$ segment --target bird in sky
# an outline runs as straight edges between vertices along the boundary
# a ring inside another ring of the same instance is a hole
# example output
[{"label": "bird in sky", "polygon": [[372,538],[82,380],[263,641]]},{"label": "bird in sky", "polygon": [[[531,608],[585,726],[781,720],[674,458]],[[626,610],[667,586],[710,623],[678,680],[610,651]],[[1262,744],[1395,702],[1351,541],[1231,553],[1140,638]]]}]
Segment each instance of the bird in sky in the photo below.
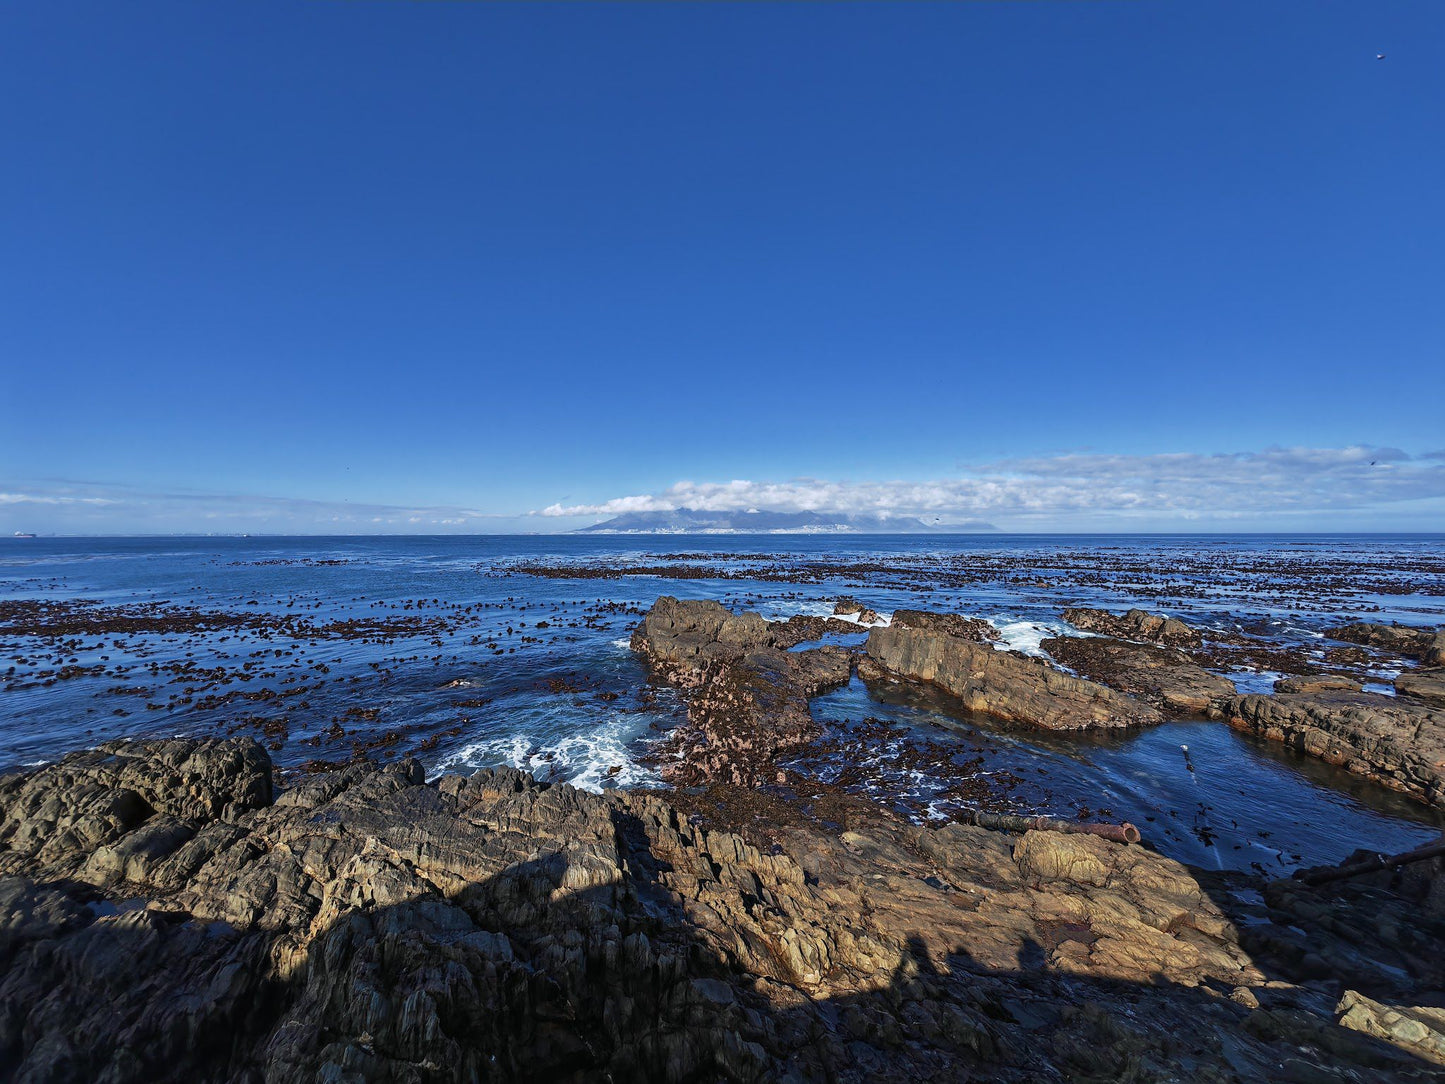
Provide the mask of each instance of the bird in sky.
[{"label": "bird in sky", "polygon": [[1377,60],[1382,60],[1386,58],[1386,54],[1382,53],[1378,53],[1376,57]]}]

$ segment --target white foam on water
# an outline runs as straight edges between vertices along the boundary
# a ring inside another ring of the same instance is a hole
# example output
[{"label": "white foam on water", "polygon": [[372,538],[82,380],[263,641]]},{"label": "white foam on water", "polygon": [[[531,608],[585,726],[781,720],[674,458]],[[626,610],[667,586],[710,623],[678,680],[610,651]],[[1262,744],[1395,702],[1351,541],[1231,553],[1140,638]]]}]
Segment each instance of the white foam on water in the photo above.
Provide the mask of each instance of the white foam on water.
[{"label": "white foam on water", "polygon": [[630,650],[631,646],[631,640],[626,638],[622,638],[609,641],[610,645],[621,650]]},{"label": "white foam on water", "polygon": [[863,628],[875,628],[890,627],[892,615],[879,613],[876,621],[868,622],[861,621],[862,610],[851,614],[838,614],[830,613],[826,615],[838,620],[858,625]]},{"label": "white foam on water", "polygon": [[658,785],[661,781],[654,772],[634,761],[628,752],[630,719],[616,718],[581,733],[568,735],[544,745],[525,731],[472,742],[440,761],[429,775],[434,778],[459,767],[480,768],[507,765],[530,772],[543,781],[568,783],[578,788],[596,793],[603,789]]},{"label": "white foam on water", "polygon": [[1071,627],[1062,622],[1015,620],[1006,615],[994,616],[991,621],[1001,636],[995,646],[1004,650],[1015,650],[1030,655],[1048,658],[1047,654],[1040,646],[1042,639],[1067,635]]}]

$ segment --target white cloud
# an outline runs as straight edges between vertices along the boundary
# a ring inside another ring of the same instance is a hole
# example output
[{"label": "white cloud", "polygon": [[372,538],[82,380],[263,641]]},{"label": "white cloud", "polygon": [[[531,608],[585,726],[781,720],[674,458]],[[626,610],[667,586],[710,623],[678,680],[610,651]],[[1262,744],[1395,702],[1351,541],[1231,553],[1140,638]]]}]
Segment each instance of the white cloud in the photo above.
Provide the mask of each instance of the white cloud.
[{"label": "white cloud", "polygon": [[724,483],[679,482],[658,493],[626,496],[589,504],[547,506],[537,514],[548,517],[611,516],[630,512],[701,511],[737,512],[759,507],[772,511],[965,518],[979,516],[1064,519],[1076,515],[1175,517],[1181,520],[1365,509],[1445,496],[1445,464],[1433,456],[1414,457],[1398,449],[1355,446],[1335,449],[1297,448],[1213,455],[1187,453],[1134,456],[1085,454],[1008,459],[972,466],[954,478],[931,481],[850,482],[801,479],[784,482],[731,481]]},{"label": "white cloud", "polygon": [[377,533],[419,531],[494,531],[504,519],[514,530],[516,517],[501,517],[467,508],[448,506],[406,506],[272,496],[179,492],[150,492],[127,486],[93,483],[57,482],[26,485],[9,483],[0,488],[0,534],[14,529],[66,533],[163,533],[202,530],[213,532]]}]

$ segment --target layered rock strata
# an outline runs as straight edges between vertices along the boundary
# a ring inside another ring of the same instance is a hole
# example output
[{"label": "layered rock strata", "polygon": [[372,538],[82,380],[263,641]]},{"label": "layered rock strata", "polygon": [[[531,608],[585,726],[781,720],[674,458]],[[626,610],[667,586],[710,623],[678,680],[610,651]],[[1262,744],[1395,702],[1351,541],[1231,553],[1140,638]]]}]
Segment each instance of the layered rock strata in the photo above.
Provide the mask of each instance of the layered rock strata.
[{"label": "layered rock strata", "polygon": [[1439,708],[1445,708],[1445,666],[1435,668],[1411,670],[1400,674],[1395,680],[1394,685],[1398,694],[1424,702]]},{"label": "layered rock strata", "polygon": [[1421,703],[1366,692],[1332,691],[1240,696],[1217,702],[1210,711],[1235,728],[1271,740],[1278,741],[1436,806],[1445,806],[1445,710]]}]

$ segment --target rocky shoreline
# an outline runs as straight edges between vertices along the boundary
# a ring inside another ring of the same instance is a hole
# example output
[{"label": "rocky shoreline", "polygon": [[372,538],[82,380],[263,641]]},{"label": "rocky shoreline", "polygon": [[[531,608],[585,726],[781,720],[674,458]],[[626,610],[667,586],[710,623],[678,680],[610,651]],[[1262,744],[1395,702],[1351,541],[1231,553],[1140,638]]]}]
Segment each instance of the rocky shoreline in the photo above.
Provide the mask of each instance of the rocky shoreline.
[{"label": "rocky shoreline", "polygon": [[728,832],[697,827],[656,794],[585,793],[507,769],[426,782],[416,761],[356,766],[276,792],[266,751],[250,739],[113,743],[0,783],[0,1078],[8,1080],[880,1080],[904,1072],[929,1080],[1424,1080],[1438,1077],[1445,1036],[1438,1023],[1442,959],[1428,948],[1445,936],[1445,870],[1438,861],[1318,888],[1195,872],[1142,847],[1047,831],[1013,835],[960,825],[921,829],[858,803],[847,831],[788,828],[767,852]]},{"label": "rocky shoreline", "polygon": [[[1191,869],[1142,846],[1058,831],[1003,832],[961,823],[922,827],[844,789],[808,783],[786,765],[819,736],[808,698],[849,681],[924,682],[1014,725],[1072,731],[1156,723],[1200,708],[1440,805],[1439,713],[1424,700],[1364,693],[1328,677],[1245,698],[1200,666],[1193,629],[1155,614],[1092,617],[1106,634],[1050,647],[1075,673],[995,647],[985,621],[902,610],[886,624],[850,598],[859,617],[772,622],[706,602],[660,598],[631,639],[653,676],[683,693],[688,717],[656,752],[672,792],[584,792],[506,768],[428,781],[418,761],[357,762],[280,787],[266,749],[250,738],[115,742],[0,779],[0,1081],[831,1080],[1239,1080],[1438,1080],[1445,1053],[1445,858],[1320,884]],[[859,622],[871,625],[866,650],[801,645]]]}]

